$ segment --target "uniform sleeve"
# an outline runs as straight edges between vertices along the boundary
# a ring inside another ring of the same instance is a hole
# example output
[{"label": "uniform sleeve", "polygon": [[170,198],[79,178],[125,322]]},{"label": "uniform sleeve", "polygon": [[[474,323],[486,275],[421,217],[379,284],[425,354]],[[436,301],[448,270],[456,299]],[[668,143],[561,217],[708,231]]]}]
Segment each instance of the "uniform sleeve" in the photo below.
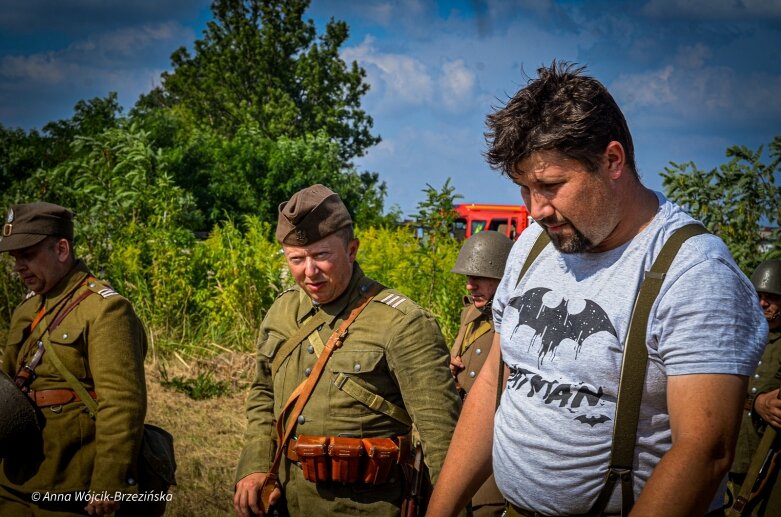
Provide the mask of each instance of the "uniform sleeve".
[{"label": "uniform sleeve", "polygon": [[250,388],[246,404],[248,421],[245,436],[245,443],[240,456],[236,473],[235,482],[250,474],[257,472],[267,472],[271,467],[275,450],[275,446],[272,439],[274,402],[273,383],[271,372],[270,340],[271,336],[267,323],[273,311],[273,305],[261,327],[260,341],[256,355],[256,372],[255,379]]},{"label": "uniform sleeve", "polygon": [[403,320],[393,329],[391,340],[387,347],[389,365],[395,373],[406,409],[417,427],[422,441],[425,461],[429,469],[432,482],[436,482],[450,442],[461,407],[461,400],[456,391],[454,381],[449,369],[449,354],[438,326],[433,318],[419,309],[414,309],[404,316]]},{"label": "uniform sleeve", "polygon": [[90,490],[131,493],[137,491],[137,481],[136,459],[139,453],[147,402],[144,369],[144,358],[146,350],[146,334],[129,302],[120,296],[114,295],[100,301],[100,309],[98,315],[88,328],[88,359],[98,398],[98,410],[95,421],[95,457],[91,481]]}]

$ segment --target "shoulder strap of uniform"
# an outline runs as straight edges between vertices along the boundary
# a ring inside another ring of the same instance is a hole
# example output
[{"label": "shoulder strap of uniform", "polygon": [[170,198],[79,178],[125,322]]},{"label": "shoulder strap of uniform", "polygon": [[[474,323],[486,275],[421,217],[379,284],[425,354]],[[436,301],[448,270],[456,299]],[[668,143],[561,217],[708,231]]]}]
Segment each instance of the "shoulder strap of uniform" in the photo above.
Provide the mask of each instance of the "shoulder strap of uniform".
[{"label": "shoulder strap of uniform", "polygon": [[[516,288],[519,283],[532,264],[550,241],[548,234],[543,230],[538,236],[528,254],[520,271],[516,284]],[[495,411],[499,409],[502,392],[502,388],[504,377],[504,362],[501,355],[501,349],[499,349],[499,358],[498,379],[496,397]]]},{"label": "shoulder strap of uniform", "polygon": [[709,232],[699,224],[690,224],[676,230],[666,242],[651,267],[646,273],[637,295],[624,346],[621,374],[618,389],[611,456],[611,461],[604,487],[588,515],[602,515],[612,495],[616,480],[621,479],[622,505],[622,515],[628,515],[634,503],[634,497],[632,485],[632,470],[637,428],[647,363],[646,331],[651,308],[657,297],[666,274],[681,245],[691,237]]}]

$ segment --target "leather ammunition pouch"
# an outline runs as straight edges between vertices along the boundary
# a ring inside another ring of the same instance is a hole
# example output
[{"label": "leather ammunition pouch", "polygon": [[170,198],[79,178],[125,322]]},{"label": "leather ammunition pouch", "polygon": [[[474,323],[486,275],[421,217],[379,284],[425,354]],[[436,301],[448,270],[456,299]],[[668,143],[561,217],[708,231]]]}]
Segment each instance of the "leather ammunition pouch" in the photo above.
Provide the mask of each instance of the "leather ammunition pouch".
[{"label": "leather ammunition pouch", "polygon": [[293,461],[298,461],[302,467],[304,478],[313,482],[331,481],[346,484],[364,483],[368,485],[381,485],[388,481],[394,466],[403,462],[407,454],[402,452],[402,447],[410,442],[404,438],[356,438],[337,436],[326,437],[320,436],[302,436],[295,440],[291,440],[288,446],[289,450],[287,457]]}]

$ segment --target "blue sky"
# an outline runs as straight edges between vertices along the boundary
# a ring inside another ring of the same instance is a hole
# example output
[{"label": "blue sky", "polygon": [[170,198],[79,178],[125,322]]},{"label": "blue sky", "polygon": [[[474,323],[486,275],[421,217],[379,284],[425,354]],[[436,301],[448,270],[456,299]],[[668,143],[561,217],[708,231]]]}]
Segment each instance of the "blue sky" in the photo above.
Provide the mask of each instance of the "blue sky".
[{"label": "blue sky", "polygon": [[[488,168],[482,158],[485,115],[508,98],[544,65],[555,59],[580,63],[608,87],[624,111],[633,134],[641,177],[647,186],[661,190],[660,173],[668,163],[693,161],[703,169],[725,162],[724,151],[733,143],[755,148],[781,134],[781,0],[649,0],[633,1],[515,0],[431,1],[415,0],[314,0],[307,14],[321,27],[331,17],[347,21],[352,33],[342,52],[344,59],[358,61],[366,70],[371,89],[363,103],[383,141],[357,162],[358,169],[376,171],[388,185],[387,206],[397,204],[407,213],[413,213],[427,183],[440,188],[449,176],[465,202],[520,203],[518,191],[508,180]],[[7,127],[39,128],[49,121],[69,117],[76,101],[118,92],[120,102],[129,110],[140,95],[159,83],[160,73],[170,68],[170,55],[177,47],[193,45],[210,17],[208,0],[69,0],[4,0],[0,18],[0,123]]]}]

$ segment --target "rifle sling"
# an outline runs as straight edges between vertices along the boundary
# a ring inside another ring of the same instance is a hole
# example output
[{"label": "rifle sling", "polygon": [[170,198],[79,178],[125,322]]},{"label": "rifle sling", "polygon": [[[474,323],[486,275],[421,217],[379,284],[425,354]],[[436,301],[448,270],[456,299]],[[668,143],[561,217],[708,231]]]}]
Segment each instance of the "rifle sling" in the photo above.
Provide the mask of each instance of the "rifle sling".
[{"label": "rifle sling", "polygon": [[[296,427],[298,417],[306,404],[318,382],[333,351],[341,346],[343,341],[347,337],[348,328],[382,288],[380,284],[375,283],[357,306],[353,309],[349,315],[331,335],[310,374],[290,395],[281,412],[276,424],[279,441],[273,462],[265,478],[261,491],[264,495],[272,492],[268,487],[273,487],[277,480],[277,474],[285,448]],[[288,416],[286,424],[283,428],[284,416],[291,404],[293,407]],[[262,503],[264,514],[268,507],[268,501],[264,499]]]}]

